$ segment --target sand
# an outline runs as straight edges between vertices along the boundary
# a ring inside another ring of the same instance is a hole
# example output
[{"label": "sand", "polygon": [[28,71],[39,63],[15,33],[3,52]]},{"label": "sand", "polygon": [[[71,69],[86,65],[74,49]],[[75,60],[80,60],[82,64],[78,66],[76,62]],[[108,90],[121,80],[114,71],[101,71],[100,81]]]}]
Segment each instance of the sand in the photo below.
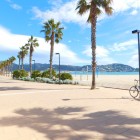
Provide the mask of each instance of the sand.
[{"label": "sand", "polygon": [[[129,89],[133,84],[134,86],[134,79],[137,79],[137,81],[139,77],[137,76],[139,75],[100,75],[97,77],[96,75],[96,85],[100,87],[109,87],[116,88],[125,89]],[[73,79],[76,81],[77,81],[82,85],[91,85],[91,79],[92,79],[91,75],[86,76],[88,75],[73,75]]]}]

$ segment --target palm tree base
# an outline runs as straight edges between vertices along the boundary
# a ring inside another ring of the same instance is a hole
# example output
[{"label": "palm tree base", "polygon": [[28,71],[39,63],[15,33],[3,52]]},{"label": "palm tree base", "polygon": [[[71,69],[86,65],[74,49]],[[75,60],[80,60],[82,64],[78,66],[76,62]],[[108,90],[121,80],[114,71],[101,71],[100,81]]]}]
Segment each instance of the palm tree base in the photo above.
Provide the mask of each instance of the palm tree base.
[{"label": "palm tree base", "polygon": [[97,86],[93,85],[91,86],[91,90],[93,90],[97,88],[95,87]]}]

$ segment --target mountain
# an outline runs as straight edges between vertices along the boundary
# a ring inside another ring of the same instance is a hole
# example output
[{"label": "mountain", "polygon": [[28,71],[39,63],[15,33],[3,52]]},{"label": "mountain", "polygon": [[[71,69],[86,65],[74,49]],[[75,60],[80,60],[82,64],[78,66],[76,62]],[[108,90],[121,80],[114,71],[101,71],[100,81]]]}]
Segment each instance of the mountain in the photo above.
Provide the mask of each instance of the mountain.
[{"label": "mountain", "polygon": [[[113,63],[115,64],[102,65],[98,65],[97,68],[97,70],[101,72],[133,72],[138,71],[138,68],[134,68],[130,66],[122,64],[117,64]],[[85,70],[87,69],[87,66],[83,66],[82,69]],[[89,71],[91,71],[91,67],[89,64],[88,67]]]},{"label": "mountain", "polygon": [[[81,66],[77,66],[67,65],[61,65],[60,68],[61,66],[61,71],[81,71],[81,69],[82,71]],[[36,63],[35,66],[35,70],[44,71],[48,69],[50,65],[48,64],[44,64]],[[30,70],[30,68],[28,64],[25,64],[24,67],[25,70],[28,71]],[[13,64],[13,70],[17,70],[18,69],[18,65],[17,64]],[[59,69],[59,65],[53,65],[53,69],[54,69],[58,71]],[[32,65],[32,69],[34,70],[34,65]]]},{"label": "mountain", "polygon": [[[122,64],[118,64],[114,63],[116,64],[100,65],[98,65],[97,68],[98,71],[105,72],[134,72],[138,71],[138,68],[134,68],[130,66]],[[92,69],[91,65],[79,66],[65,65],[61,65],[61,71],[87,71],[88,68],[88,71],[91,71]],[[49,64],[44,64],[36,63],[35,66],[35,70],[44,71],[48,69],[49,68]],[[59,69],[59,65],[53,65],[53,69],[54,69],[58,71]],[[17,64],[13,64],[13,70],[14,70],[18,69],[18,65]],[[29,71],[29,65],[25,64],[24,67],[25,70],[28,71]],[[33,71],[34,69],[34,65],[32,65]]]}]

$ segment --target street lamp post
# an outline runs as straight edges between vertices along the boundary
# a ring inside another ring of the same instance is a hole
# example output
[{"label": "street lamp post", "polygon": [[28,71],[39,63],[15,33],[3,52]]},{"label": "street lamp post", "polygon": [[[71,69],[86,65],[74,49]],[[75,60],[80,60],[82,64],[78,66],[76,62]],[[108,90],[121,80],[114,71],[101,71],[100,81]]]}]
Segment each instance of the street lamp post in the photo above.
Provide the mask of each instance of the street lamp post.
[{"label": "street lamp post", "polygon": [[56,53],[56,55],[59,55],[59,85],[60,83],[60,53]]},{"label": "street lamp post", "polygon": [[134,30],[133,29],[132,34],[137,34],[138,36],[138,51],[139,63],[139,87],[140,85],[140,37],[139,39],[140,35],[139,37],[140,30]]},{"label": "street lamp post", "polygon": [[31,60],[34,61],[34,72],[35,70],[35,60]]}]

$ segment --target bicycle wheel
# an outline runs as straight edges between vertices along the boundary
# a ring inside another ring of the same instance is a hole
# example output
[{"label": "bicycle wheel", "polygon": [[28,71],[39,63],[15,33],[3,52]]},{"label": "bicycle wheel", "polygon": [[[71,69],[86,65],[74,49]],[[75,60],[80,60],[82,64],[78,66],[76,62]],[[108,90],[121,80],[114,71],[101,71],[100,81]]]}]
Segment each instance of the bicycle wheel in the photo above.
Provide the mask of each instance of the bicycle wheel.
[{"label": "bicycle wheel", "polygon": [[132,86],[129,90],[130,95],[134,98],[136,98],[137,97],[139,93],[138,89],[134,86]]}]

